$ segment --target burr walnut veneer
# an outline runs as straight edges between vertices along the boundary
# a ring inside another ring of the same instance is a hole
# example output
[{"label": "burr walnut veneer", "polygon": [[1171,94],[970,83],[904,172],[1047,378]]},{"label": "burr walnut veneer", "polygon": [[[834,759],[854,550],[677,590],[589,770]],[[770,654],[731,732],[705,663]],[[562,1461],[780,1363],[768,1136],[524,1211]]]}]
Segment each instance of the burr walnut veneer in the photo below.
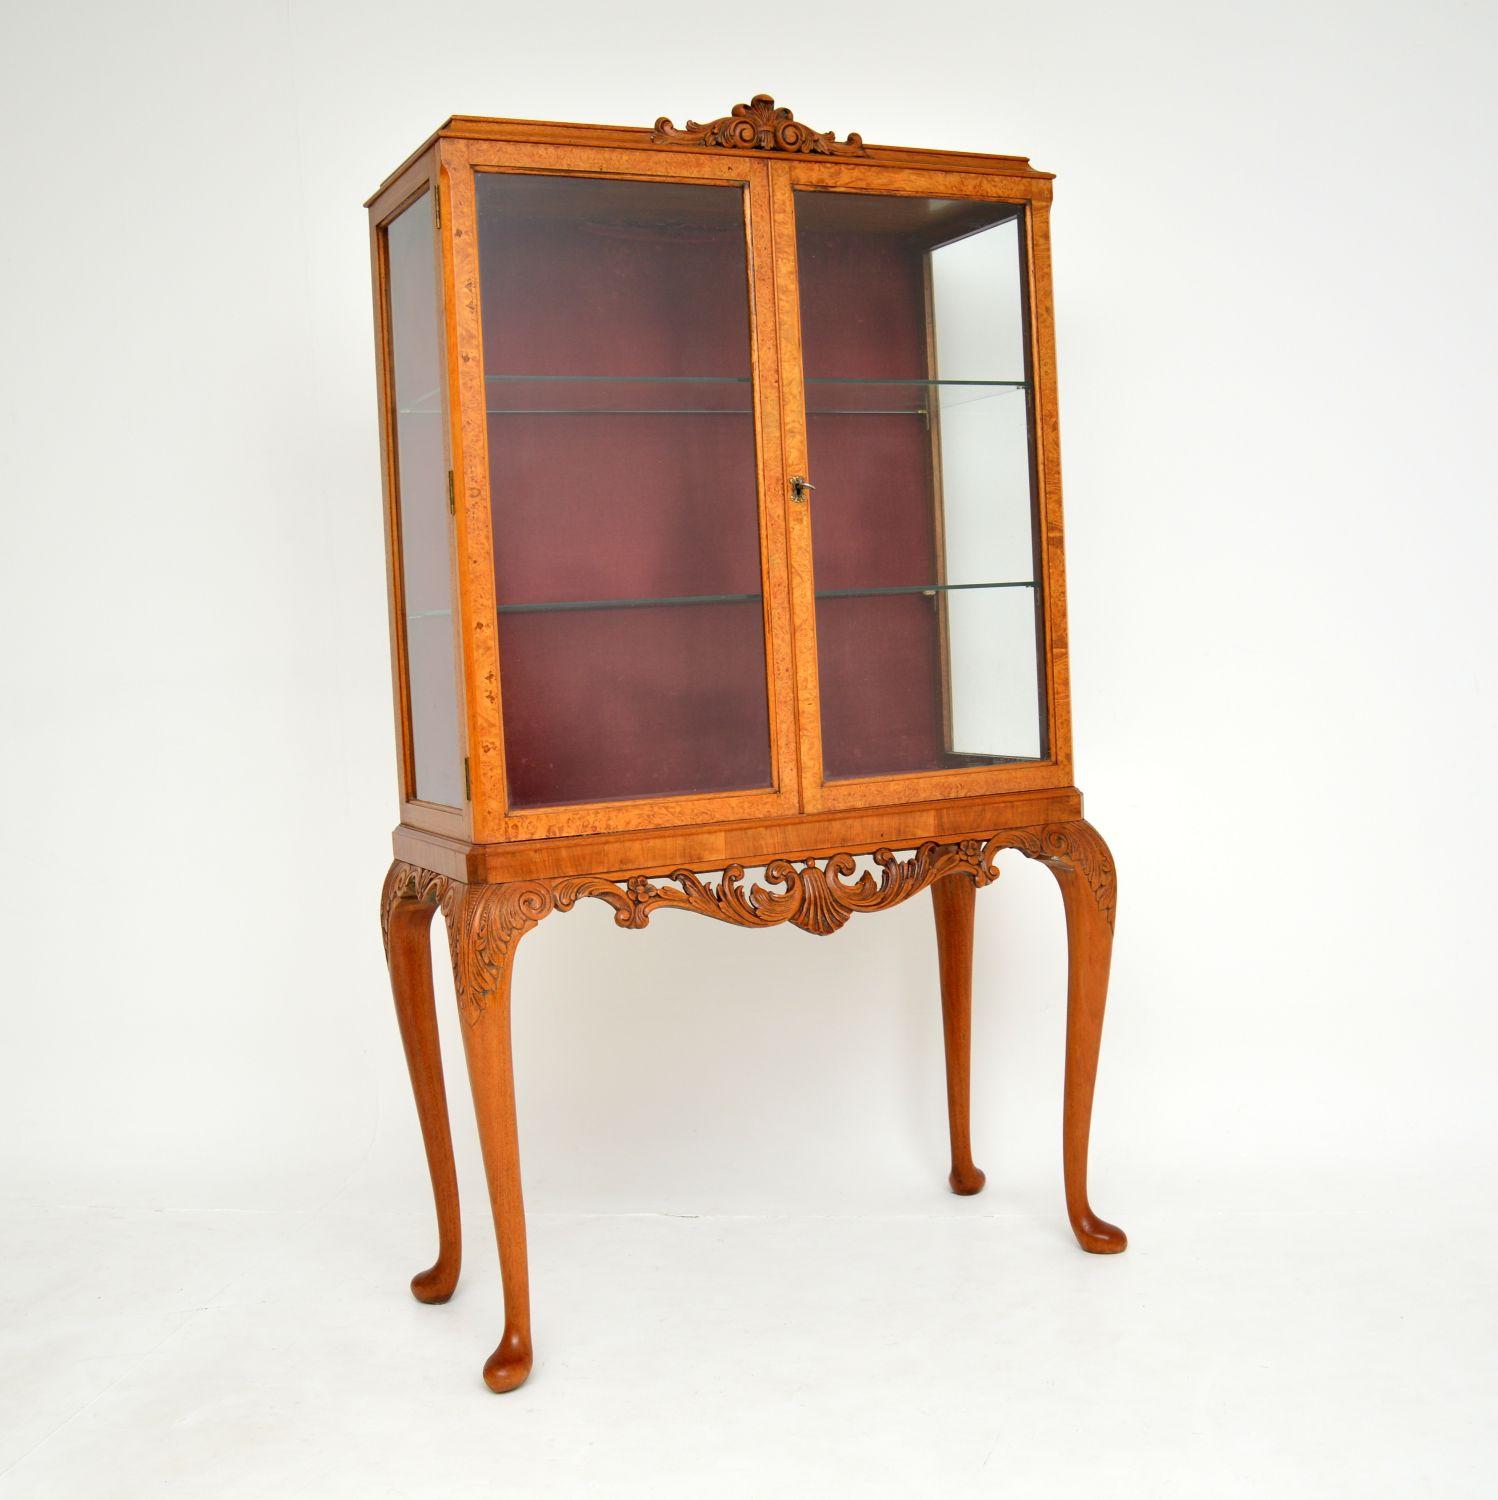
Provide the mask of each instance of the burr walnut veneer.
[{"label": "burr walnut veneer", "polygon": [[411,1286],[428,1303],[451,1296],[461,1261],[456,1187],[433,1000],[428,928],[438,907],[445,918],[502,1269],[506,1326],[483,1376],[496,1392],[524,1382],[533,1360],[509,1022],[512,966],[518,941],[544,918],[596,897],[629,929],[670,908],[752,928],[789,923],[819,936],[930,889],[936,921],[954,1192],[981,1190],[968,1133],[973,898],[1007,848],[1047,865],[1061,887],[1070,949],[1062,1156],[1067,1214],[1084,1250],[1117,1253],[1126,1238],[1090,1211],[1086,1183],[1088,1134],[1114,922],[1116,876],[1107,847],[1085,820],[1073,781],[1048,226],[1052,179],[1021,158],[881,147],[807,128],[763,95],[708,123],[625,128],[454,117],[370,200],[401,818],[380,912],[392,984],[436,1198],[440,1256]]}]

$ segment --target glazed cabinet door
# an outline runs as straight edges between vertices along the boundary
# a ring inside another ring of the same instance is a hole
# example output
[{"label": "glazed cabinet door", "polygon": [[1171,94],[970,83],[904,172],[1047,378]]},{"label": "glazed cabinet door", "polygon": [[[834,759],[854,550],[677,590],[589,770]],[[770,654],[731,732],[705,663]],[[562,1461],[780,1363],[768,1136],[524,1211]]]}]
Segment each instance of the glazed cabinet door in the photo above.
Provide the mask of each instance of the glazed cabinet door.
[{"label": "glazed cabinet door", "polygon": [[449,482],[448,404],[436,182],[429,159],[408,171],[387,196],[392,206],[373,221],[373,243],[394,691],[403,822],[461,837],[468,829],[462,694],[455,633],[455,582]]},{"label": "glazed cabinet door", "polygon": [[1065,698],[1057,487],[1042,203],[1030,201],[1036,185],[939,172],[898,172],[799,163],[776,168],[774,199],[778,252],[793,295],[783,299],[782,332],[806,806],[848,808],[1070,783],[1068,730],[1056,708]]},{"label": "glazed cabinet door", "polygon": [[470,637],[481,776],[475,795],[476,836],[516,838],[694,823],[795,811],[797,795],[768,182],[764,164],[477,141],[443,143],[452,191],[456,337],[463,408],[461,464]]}]

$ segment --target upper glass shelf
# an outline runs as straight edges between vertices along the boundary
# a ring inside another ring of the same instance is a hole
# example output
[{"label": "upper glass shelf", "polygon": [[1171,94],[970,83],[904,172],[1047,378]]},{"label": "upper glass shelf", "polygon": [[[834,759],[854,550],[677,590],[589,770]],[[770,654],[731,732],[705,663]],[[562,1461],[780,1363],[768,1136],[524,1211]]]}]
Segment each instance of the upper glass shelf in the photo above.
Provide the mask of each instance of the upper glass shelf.
[{"label": "upper glass shelf", "polygon": [[[511,416],[564,415],[751,414],[751,376],[638,376],[492,375],[485,378],[487,414]],[[969,402],[991,400],[1026,388],[1025,381],[810,377],[806,380],[808,412],[812,415],[928,415],[934,401],[942,412]],[[437,391],[431,391],[400,411],[405,415],[435,415],[440,411]]]},{"label": "upper glass shelf", "polygon": [[[498,607],[500,615],[695,606],[757,602],[763,597],[756,592],[669,596],[651,596],[503,604]],[[924,596],[931,599],[964,592],[1035,588],[1033,579],[999,582],[954,584],[946,583],[858,588],[819,589],[814,593],[817,600],[877,598],[887,596]]]}]

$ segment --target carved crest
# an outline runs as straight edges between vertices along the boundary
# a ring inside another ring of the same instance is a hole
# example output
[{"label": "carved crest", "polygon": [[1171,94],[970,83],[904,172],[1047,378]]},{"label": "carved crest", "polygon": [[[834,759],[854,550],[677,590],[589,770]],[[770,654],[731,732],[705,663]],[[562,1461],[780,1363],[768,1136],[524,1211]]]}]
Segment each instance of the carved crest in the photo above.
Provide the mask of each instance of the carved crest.
[{"label": "carved crest", "polygon": [[771,96],[757,93],[748,104],[735,104],[730,114],[705,124],[689,120],[684,129],[677,129],[666,116],[655,121],[653,141],[727,148],[836,156],[867,156],[860,134],[850,132],[845,141],[838,142],[833,132],[817,132],[795,120],[791,110],[776,106]]}]

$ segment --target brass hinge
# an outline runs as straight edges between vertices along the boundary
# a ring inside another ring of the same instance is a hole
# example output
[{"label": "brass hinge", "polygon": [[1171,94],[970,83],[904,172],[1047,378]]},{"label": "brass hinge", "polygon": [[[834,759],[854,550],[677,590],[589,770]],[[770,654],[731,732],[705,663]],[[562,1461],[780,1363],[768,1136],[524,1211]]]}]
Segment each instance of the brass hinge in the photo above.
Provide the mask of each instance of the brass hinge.
[{"label": "brass hinge", "polygon": [[447,489],[449,504],[449,510],[451,515],[455,515],[455,484],[453,470],[447,471]]},{"label": "brass hinge", "polygon": [[435,225],[440,229],[442,221],[440,195],[440,188],[434,187],[432,196],[433,198]]},{"label": "brass hinge", "polygon": [[463,764],[464,766],[465,800],[472,802],[470,759],[465,756]]}]

